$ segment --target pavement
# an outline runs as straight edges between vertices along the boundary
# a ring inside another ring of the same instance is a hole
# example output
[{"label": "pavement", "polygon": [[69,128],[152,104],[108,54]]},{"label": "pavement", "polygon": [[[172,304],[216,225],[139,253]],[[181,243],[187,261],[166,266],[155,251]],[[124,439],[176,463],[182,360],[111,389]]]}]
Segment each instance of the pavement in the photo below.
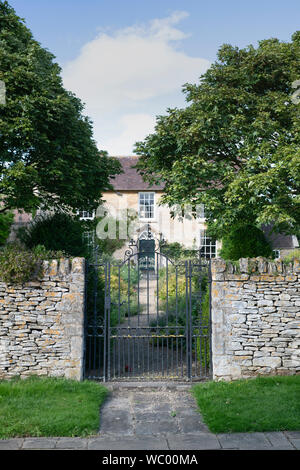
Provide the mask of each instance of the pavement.
[{"label": "pavement", "polygon": [[71,437],[31,438],[19,438],[0,440],[0,450],[98,450],[105,451],[124,450],[128,452],[136,450],[186,451],[195,450],[211,451],[222,450],[300,450],[300,431],[289,432],[237,433],[215,434],[210,432],[197,409],[194,399],[190,393],[190,385],[180,384],[126,384],[106,384],[111,393],[101,410],[99,434],[85,438]]}]

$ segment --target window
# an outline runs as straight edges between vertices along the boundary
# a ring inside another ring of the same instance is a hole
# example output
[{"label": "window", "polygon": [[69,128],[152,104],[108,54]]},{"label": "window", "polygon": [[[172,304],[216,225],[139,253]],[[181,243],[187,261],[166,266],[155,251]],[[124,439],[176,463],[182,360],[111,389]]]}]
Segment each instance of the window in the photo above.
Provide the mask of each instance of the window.
[{"label": "window", "polygon": [[79,211],[78,214],[81,220],[93,220],[95,216],[95,212],[93,211]]},{"label": "window", "polygon": [[154,193],[146,192],[148,193],[139,193],[139,217],[142,219],[153,219],[155,210],[154,212],[155,207],[154,198]]},{"label": "window", "polygon": [[275,259],[279,259],[280,257],[280,250],[276,249],[274,251],[273,249],[274,257]]},{"label": "window", "polygon": [[200,234],[200,253],[204,258],[208,259],[216,257],[216,241],[211,238],[207,236],[206,231],[201,231]]}]

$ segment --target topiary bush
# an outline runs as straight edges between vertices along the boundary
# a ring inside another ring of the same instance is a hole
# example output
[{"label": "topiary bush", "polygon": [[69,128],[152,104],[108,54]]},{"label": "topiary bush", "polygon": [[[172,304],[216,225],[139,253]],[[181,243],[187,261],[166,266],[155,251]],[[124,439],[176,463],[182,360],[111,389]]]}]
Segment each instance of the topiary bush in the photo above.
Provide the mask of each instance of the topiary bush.
[{"label": "topiary bush", "polygon": [[88,252],[86,243],[83,236],[85,229],[85,224],[77,217],[61,212],[56,212],[58,213],[41,215],[37,216],[27,227],[23,228],[19,231],[19,239],[27,248],[31,249],[39,245],[43,245],[46,250],[61,251],[70,256],[79,256],[86,257]]},{"label": "topiary bush", "polygon": [[226,236],[222,239],[222,248],[218,254],[225,260],[237,260],[241,258],[248,258],[262,256],[262,257],[271,258],[273,254],[271,245],[267,240],[262,230],[255,226],[251,225],[243,225],[235,228]]}]

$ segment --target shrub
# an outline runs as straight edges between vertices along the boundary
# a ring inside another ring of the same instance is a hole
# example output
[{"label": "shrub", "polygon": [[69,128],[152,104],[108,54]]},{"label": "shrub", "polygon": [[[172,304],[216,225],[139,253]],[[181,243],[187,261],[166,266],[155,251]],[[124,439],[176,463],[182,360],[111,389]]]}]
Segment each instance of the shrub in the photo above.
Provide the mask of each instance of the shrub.
[{"label": "shrub", "polygon": [[85,225],[77,217],[61,212],[56,212],[58,213],[41,215],[37,216],[28,227],[22,229],[19,233],[19,239],[24,243],[27,248],[31,249],[36,246],[43,245],[46,250],[62,251],[71,256],[81,256],[85,257],[87,254],[87,247],[83,236],[85,229]]},{"label": "shrub", "polygon": [[11,284],[22,284],[33,278],[36,278],[40,274],[43,260],[48,259],[60,258],[64,256],[64,252],[59,252],[47,251],[43,246],[38,246],[32,250],[22,248],[19,244],[7,244],[0,252],[0,277],[2,281]]},{"label": "shrub", "polygon": [[283,257],[283,261],[286,265],[287,264],[291,262],[295,259],[300,260],[300,249],[298,248],[293,250]]},{"label": "shrub", "polygon": [[218,254],[225,260],[237,260],[241,258],[262,256],[265,257],[272,257],[272,249],[262,230],[252,225],[247,225],[234,228],[228,235],[223,238],[222,243],[222,248]]},{"label": "shrub", "polygon": [[188,249],[183,245],[178,242],[173,242],[171,243],[165,242],[160,244],[160,252],[163,254],[168,258],[176,260],[178,259],[191,258],[198,255],[198,254],[197,250],[193,249]]},{"label": "shrub", "polygon": [[13,222],[14,217],[13,213],[9,212],[7,213],[0,214],[0,245],[4,245],[10,233],[11,226]]}]

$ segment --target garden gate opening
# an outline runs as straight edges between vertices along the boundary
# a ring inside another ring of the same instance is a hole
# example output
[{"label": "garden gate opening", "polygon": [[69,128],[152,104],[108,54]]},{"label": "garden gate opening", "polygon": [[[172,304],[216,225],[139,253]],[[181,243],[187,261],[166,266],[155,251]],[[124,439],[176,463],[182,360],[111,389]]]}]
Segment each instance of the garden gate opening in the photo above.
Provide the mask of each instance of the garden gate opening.
[{"label": "garden gate opening", "polygon": [[156,380],[200,380],[210,377],[211,330],[210,325],[210,263],[204,257],[175,262],[160,252],[153,250],[147,252],[145,246],[142,251],[127,250],[124,262],[103,261],[96,256],[92,263],[88,263],[87,268],[85,330],[85,378],[105,381]]}]

